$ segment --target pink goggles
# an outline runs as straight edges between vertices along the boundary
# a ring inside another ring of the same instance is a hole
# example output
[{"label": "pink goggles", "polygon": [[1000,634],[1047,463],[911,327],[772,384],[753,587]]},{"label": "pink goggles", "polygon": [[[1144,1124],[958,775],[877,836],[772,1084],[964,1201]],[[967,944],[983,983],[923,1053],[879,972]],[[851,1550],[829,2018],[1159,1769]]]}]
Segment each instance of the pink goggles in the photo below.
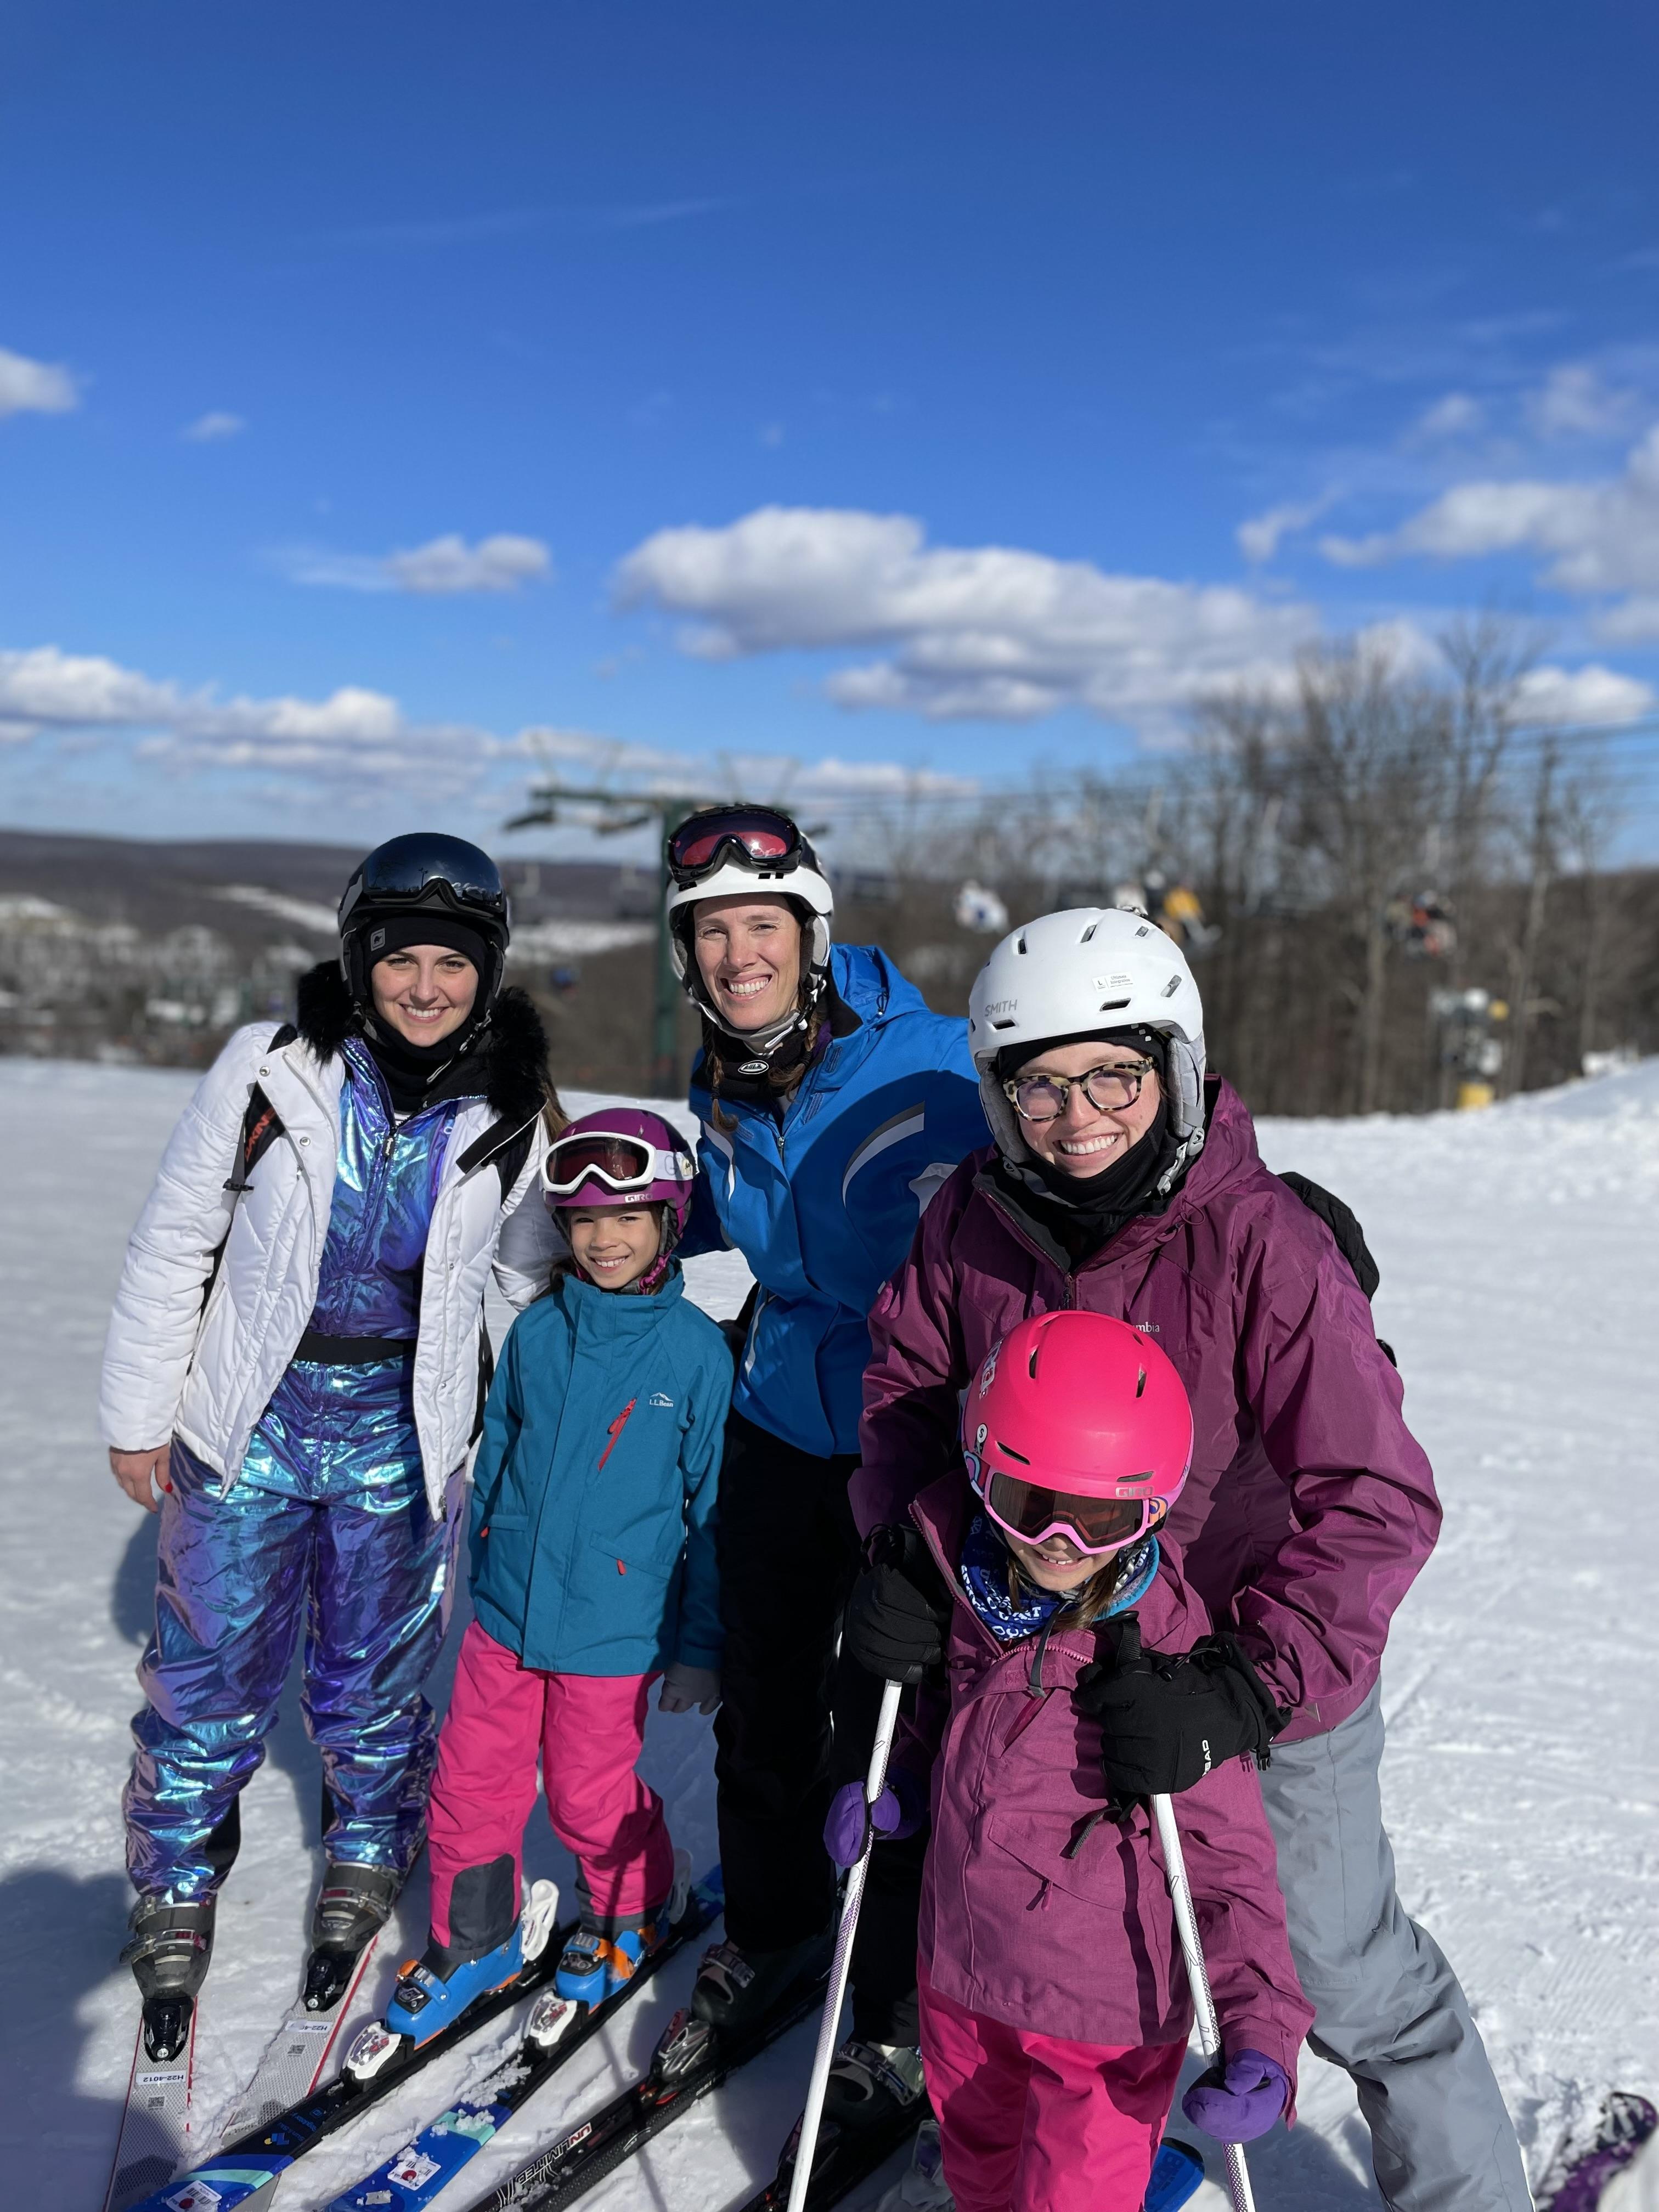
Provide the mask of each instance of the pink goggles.
[{"label": "pink goggles", "polygon": [[986,1510],[1004,1534],[1035,1546],[1056,1534],[1065,1536],[1085,1556],[1104,1557],[1125,1548],[1148,1533],[1158,1516],[1163,1501],[1157,1498],[1107,1498],[1060,1492],[986,1467],[976,1453],[964,1453],[970,1481]]}]

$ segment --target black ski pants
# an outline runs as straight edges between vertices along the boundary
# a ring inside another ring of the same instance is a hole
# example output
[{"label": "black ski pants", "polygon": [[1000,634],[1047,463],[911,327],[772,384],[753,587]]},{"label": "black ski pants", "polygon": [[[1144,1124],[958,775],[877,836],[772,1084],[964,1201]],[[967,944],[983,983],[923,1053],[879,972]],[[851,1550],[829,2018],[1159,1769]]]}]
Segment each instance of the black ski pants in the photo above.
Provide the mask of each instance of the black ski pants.
[{"label": "black ski pants", "polygon": [[[834,1789],[866,1773],[883,1685],[837,1650],[842,1613],[860,1562],[860,1547],[847,1492],[856,1456],[817,1457],[795,1448],[734,1413],[728,1422],[718,1506],[720,1604],[726,1639],[721,1672],[722,1702],[714,1722],[719,1817],[727,1937],[742,1950],[780,1950],[829,1927],[836,1913],[836,1875],[823,1845],[822,1829]],[[872,1855],[852,1967],[854,2033],[867,2040],[913,2045],[919,2039],[916,1992],[917,1921],[927,1830],[901,1842],[878,1842]]]}]

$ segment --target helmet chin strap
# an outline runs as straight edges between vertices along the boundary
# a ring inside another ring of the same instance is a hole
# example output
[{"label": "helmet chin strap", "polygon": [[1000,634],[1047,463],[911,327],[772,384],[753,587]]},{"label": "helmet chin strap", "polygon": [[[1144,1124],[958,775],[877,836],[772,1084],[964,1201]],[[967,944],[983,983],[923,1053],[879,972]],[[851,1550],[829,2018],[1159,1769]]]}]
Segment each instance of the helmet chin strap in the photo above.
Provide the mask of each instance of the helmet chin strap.
[{"label": "helmet chin strap", "polygon": [[700,977],[692,994],[701,1013],[724,1034],[745,1048],[757,1060],[768,1060],[789,1037],[804,1031],[822,994],[827,977],[824,970],[814,969],[808,980],[808,997],[806,1006],[794,1007],[786,1017],[752,1030],[739,1030],[718,1012]]}]

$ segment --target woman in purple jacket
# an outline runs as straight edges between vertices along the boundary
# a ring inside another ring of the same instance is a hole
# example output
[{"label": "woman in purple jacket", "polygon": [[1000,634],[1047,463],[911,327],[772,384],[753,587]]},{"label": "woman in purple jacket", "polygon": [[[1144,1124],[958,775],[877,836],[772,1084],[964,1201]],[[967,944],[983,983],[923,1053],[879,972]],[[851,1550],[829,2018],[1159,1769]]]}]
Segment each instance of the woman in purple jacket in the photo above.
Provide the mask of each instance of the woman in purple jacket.
[{"label": "woman in purple jacket", "polygon": [[[1401,1417],[1401,1389],[1352,1272],[1320,1218],[1260,1160],[1248,1111],[1228,1084],[1206,1073],[1200,996],[1181,952],[1148,921],[1125,909],[1053,914],[1014,932],[995,951],[972,992],[969,1036],[995,1145],[963,1162],[921,1218],[909,1258],[875,1306],[854,1507],[864,1531],[908,1522],[912,1500],[954,1462],[959,1395],[991,1348],[1024,1316],[1073,1306],[1126,1318],[1160,1345],[1186,1382],[1196,1423],[1193,1472],[1170,1525],[1188,1580],[1213,1620],[1232,1632],[1230,1664],[1172,1663],[1097,1680],[1084,1702],[1110,1738],[1133,1747],[1132,1779],[1142,1792],[1182,1790],[1214,1759],[1273,1749],[1261,1777],[1298,1975],[1316,2012],[1312,2047],[1351,2074],[1370,2130],[1379,2188],[1392,2212],[1528,2212],[1520,2149],[1462,1989],[1437,1946],[1401,1906],[1381,1815],[1378,1669],[1390,1618],[1433,1546],[1441,1517],[1430,1467]],[[941,1647],[940,1592],[890,1562],[871,1568],[855,1601],[858,1656],[878,1672]]]}]

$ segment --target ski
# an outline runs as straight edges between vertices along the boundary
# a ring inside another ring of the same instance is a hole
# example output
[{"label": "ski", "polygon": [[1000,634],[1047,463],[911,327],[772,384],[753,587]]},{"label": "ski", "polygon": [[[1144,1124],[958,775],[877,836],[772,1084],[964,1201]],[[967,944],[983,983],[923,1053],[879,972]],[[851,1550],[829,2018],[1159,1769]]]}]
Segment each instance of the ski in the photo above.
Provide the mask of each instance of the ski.
[{"label": "ski", "polygon": [[471,2212],[505,2212],[520,2205],[533,2212],[568,2203],[609,2173],[767,2047],[822,2010],[828,1977],[824,1974],[806,1984],[746,2030],[720,2033],[683,2008],[676,2013],[657,2045],[648,2072],[577,2125],[567,2131],[471,2208]]},{"label": "ski", "polygon": [[136,2037],[134,2057],[117,2146],[105,2199],[105,2212],[121,2212],[138,2200],[149,2201],[167,2189],[186,2156],[190,2130],[190,2106],[197,2020],[193,2005],[184,2045],[174,2057],[166,2062],[153,2061],[146,2051],[142,2017]]},{"label": "ski", "polygon": [[[821,2124],[805,2199],[808,2212],[824,2212],[877,2172],[887,2160],[910,2141],[929,2111],[926,2098],[918,2098],[912,2106],[889,2115],[886,2120],[849,2130],[827,2119]],[[781,2159],[775,2176],[743,2205],[742,2212],[787,2212],[794,2176],[800,2124],[798,2119]]]},{"label": "ski", "polygon": [[1611,2092],[1597,2112],[1565,2130],[1534,2191],[1538,2212],[1595,2212],[1609,2182],[1632,2164],[1659,2126],[1659,2113],[1649,2100],[1632,2092]]},{"label": "ski", "polygon": [[526,1907],[526,1966],[511,1982],[480,1997],[462,2014],[418,2047],[374,2021],[355,2037],[342,2069],[331,2081],[245,2136],[224,2144],[212,2157],[173,2182],[162,2181],[124,2212],[227,2212],[245,2204],[266,2212],[278,2178],[322,2141],[345,2127],[434,2058],[468,2039],[477,2028],[540,1990],[553,1976],[562,1948],[580,1923],[552,1928],[558,1893],[551,1883],[537,1883]]},{"label": "ski", "polygon": [[591,2037],[598,2033],[659,1969],[711,1926],[725,1908],[718,1868],[689,1892],[686,1905],[658,1948],[644,1960],[629,1984],[602,2005],[590,2008],[546,1989],[535,2002],[522,2043],[480,2085],[428,2124],[371,2174],[333,2198],[327,2212],[415,2212],[428,2204],[496,2133]]},{"label": "ski", "polygon": [[357,1956],[347,1981],[332,2004],[313,2011],[301,2001],[283,2023],[259,2060],[256,2071],[221,2133],[222,2142],[234,2142],[255,2130],[267,2126],[283,2112],[311,2094],[319,2081],[379,1941],[379,1930]]}]

